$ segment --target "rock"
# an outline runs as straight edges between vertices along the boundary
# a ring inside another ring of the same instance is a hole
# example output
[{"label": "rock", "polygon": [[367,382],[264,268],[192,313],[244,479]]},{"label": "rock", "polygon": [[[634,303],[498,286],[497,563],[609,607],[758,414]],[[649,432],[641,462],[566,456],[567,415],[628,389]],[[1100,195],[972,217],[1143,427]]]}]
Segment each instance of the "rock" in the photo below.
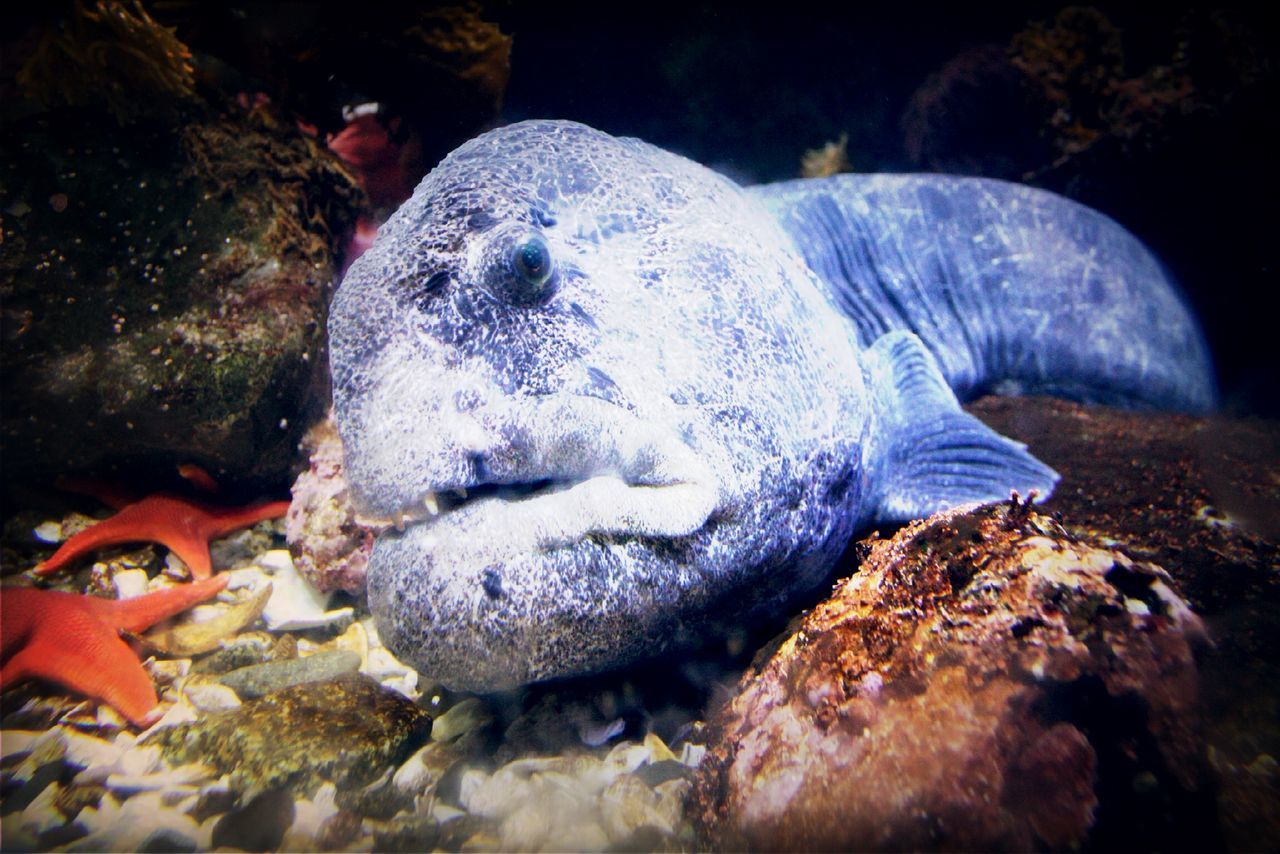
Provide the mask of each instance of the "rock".
[{"label": "rock", "polygon": [[466,697],[435,719],[432,726],[431,735],[433,741],[442,743],[459,741],[488,727],[493,720],[492,712],[479,697]]},{"label": "rock", "polygon": [[[395,134],[404,144],[397,163],[410,189],[441,156],[497,118],[510,72],[511,37],[485,18],[494,11],[470,0],[446,4],[390,4],[352,26],[351,10],[338,6],[318,6],[308,15],[291,16],[253,7],[233,11],[226,7],[196,5],[153,10],[162,23],[175,25],[193,47],[221,58],[239,74],[226,74],[228,88],[244,75],[261,82],[288,114],[298,114],[319,125],[322,132],[339,130],[343,122],[332,105],[344,103],[355,93],[384,106],[386,114],[403,119]],[[378,201],[377,182],[369,182],[372,200]]]},{"label": "rock", "polygon": [[242,807],[228,813],[218,820],[212,829],[212,844],[219,848],[230,847],[248,851],[273,851],[279,847],[295,816],[295,807],[293,797],[289,792],[281,790],[268,790],[259,794]]},{"label": "rock", "polygon": [[426,744],[397,769],[392,778],[392,784],[401,792],[407,795],[414,796],[434,794],[436,787],[447,772],[463,759],[460,753],[450,745],[435,740]]},{"label": "rock", "polygon": [[269,630],[274,631],[307,629],[347,622],[353,618],[354,611],[351,607],[328,610],[330,594],[318,590],[298,572],[289,552],[282,549],[270,551],[260,556],[257,562],[257,569],[270,574],[273,594],[262,615]]},{"label": "rock", "polygon": [[326,682],[297,685],[249,702],[235,710],[155,732],[146,743],[159,745],[172,763],[197,761],[230,776],[231,785],[240,790],[286,788],[301,795],[312,792],[323,782],[332,782],[340,788],[364,785],[400,763],[426,740],[432,720],[427,713],[397,693],[383,688],[367,677],[353,675]]},{"label": "rock", "polygon": [[1280,755],[1280,424],[1274,421],[1126,412],[1047,399],[986,398],[969,409],[998,431],[1027,443],[1031,452],[1064,475],[1044,509],[1058,514],[1068,529],[1081,537],[1106,538],[1131,557],[1165,566],[1191,607],[1202,617],[1215,643],[1201,658],[1201,687],[1210,751],[1218,778],[1219,822],[1229,847],[1239,850],[1268,850],[1280,847],[1280,803],[1275,782],[1245,771],[1264,755]]},{"label": "rock", "polygon": [[309,459],[308,469],[299,475],[292,489],[292,502],[286,517],[286,538],[297,569],[320,592],[343,590],[354,593],[363,593],[368,561],[376,536],[388,526],[361,521],[348,498],[348,488],[343,472],[343,448],[330,413],[311,428],[303,438],[302,446]]},{"label": "rock", "polygon": [[358,671],[361,657],[356,653],[344,650],[335,650],[300,658],[262,663],[234,670],[219,677],[219,682],[235,691],[242,700],[255,699],[281,689],[309,682],[321,682]]},{"label": "rock", "polygon": [[202,840],[200,828],[193,819],[167,804],[160,793],[152,792],[130,797],[120,803],[109,795],[104,795],[97,808],[87,806],[76,820],[91,832],[74,843],[69,850],[88,852],[102,851],[193,850],[208,846],[207,837]]},{"label": "rock", "polygon": [[0,299],[4,306],[0,333],[7,361],[0,388],[5,400],[0,435],[8,478],[35,484],[72,470],[113,468],[155,483],[155,473],[193,462],[226,479],[276,479],[287,473],[309,409],[319,411],[324,387],[324,317],[335,268],[335,247],[353,222],[360,193],[350,176],[320,144],[286,123],[271,128],[243,113],[218,113],[216,106],[192,100],[179,115],[141,117],[124,125],[88,106],[28,113],[5,128],[18,140],[0,164],[0,200],[6,238],[0,246]]},{"label": "rock", "polygon": [[811,612],[773,654],[744,676],[736,696],[717,714],[706,759],[697,773],[692,809],[709,845],[728,848],[987,849],[1075,848],[1082,845],[1217,846],[1213,798],[1196,706],[1198,681],[1193,649],[1205,639],[1200,621],[1173,591],[1163,570],[1072,536],[1025,505],[1006,504],[939,514],[867,546],[861,569]]},{"label": "rock", "polygon": [[296,655],[296,643],[291,636],[285,636],[289,641],[285,650],[281,650],[275,638],[264,632],[245,632],[225,641],[220,649],[195,662],[192,667],[193,673],[218,675],[237,669],[279,658],[288,658]]}]

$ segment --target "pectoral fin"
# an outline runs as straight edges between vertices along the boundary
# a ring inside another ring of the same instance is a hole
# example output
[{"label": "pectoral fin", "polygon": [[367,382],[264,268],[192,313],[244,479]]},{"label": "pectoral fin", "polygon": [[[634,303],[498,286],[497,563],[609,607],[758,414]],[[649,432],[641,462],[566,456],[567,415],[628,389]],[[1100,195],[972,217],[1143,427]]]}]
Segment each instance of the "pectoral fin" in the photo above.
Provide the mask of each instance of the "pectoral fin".
[{"label": "pectoral fin", "polygon": [[1013,490],[1024,496],[1035,490],[1041,499],[1051,494],[1059,475],[1027,452],[1025,445],[1003,437],[961,409],[932,356],[916,335],[905,332],[891,332],[878,338],[868,352],[869,373],[882,402],[883,426],[886,438],[878,468],[881,485],[876,520],[887,522],[910,520],[965,503],[1008,500]]}]

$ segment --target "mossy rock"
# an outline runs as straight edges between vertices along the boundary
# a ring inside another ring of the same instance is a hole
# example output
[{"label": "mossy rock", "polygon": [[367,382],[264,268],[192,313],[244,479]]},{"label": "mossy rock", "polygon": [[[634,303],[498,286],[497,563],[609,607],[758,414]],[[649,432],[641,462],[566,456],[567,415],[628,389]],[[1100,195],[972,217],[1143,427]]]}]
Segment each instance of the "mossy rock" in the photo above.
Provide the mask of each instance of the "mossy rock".
[{"label": "mossy rock", "polygon": [[9,477],[37,482],[68,471],[156,468],[194,462],[227,479],[274,480],[285,474],[307,419],[325,397],[324,333],[326,305],[334,283],[335,247],[351,227],[360,195],[350,175],[316,140],[250,112],[218,115],[198,104],[178,119],[135,120],[125,125],[88,107],[33,113],[8,122],[0,160],[0,334],[4,357],[0,441]]},{"label": "mossy rock", "polygon": [[432,717],[406,698],[363,675],[353,674],[329,681],[298,684],[248,702],[237,709],[159,731],[146,742],[159,746],[171,763],[201,762],[231,777],[232,786],[240,790],[288,789],[304,796],[327,780],[344,789],[364,785],[379,777],[390,766],[399,764],[429,738]]}]

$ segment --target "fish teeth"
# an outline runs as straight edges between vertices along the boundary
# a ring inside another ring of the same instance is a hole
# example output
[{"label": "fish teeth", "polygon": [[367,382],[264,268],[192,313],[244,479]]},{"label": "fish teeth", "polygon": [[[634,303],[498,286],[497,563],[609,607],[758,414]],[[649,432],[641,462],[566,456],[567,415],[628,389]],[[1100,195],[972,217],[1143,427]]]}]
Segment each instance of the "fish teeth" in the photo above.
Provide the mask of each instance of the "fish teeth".
[{"label": "fish teeth", "polygon": [[465,487],[459,487],[452,490],[458,498],[464,500],[467,498],[467,491]]},{"label": "fish teeth", "polygon": [[432,492],[428,492],[422,499],[422,504],[430,515],[434,516],[439,514],[440,510],[438,500],[436,494]]}]

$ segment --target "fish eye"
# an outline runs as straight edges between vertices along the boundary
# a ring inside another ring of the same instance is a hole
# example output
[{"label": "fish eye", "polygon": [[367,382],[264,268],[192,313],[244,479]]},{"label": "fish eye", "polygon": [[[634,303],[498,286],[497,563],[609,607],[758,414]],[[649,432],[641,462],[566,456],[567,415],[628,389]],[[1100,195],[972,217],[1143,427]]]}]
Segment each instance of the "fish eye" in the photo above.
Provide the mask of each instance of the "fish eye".
[{"label": "fish eye", "polygon": [[528,303],[540,303],[548,299],[554,291],[555,265],[546,241],[540,236],[535,234],[525,236],[516,241],[510,256],[512,268],[516,278],[522,286],[521,301]]}]

